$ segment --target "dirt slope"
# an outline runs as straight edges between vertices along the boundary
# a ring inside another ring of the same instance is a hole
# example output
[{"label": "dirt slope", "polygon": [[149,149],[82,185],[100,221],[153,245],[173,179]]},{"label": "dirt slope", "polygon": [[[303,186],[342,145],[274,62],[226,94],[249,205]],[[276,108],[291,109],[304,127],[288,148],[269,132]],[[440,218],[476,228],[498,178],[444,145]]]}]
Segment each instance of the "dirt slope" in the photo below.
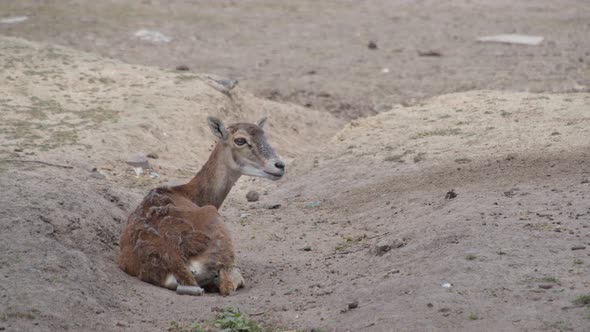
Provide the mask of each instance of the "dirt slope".
[{"label": "dirt slope", "polygon": [[[285,329],[353,331],[430,330],[564,330],[585,331],[590,326],[587,309],[572,306],[573,299],[590,292],[590,241],[588,191],[590,174],[588,140],[590,94],[521,94],[481,91],[442,96],[413,107],[399,108],[345,125],[330,116],[302,108],[260,100],[239,89],[231,99],[211,87],[203,74],[193,76],[126,64],[60,48],[4,38],[0,40],[2,70],[0,79],[2,160],[23,158],[72,165],[73,169],[1,161],[0,170],[1,249],[0,326],[7,330],[165,330],[173,320],[185,325],[215,317],[210,308],[233,305],[269,326]],[[277,183],[242,178],[222,208],[230,226],[248,287],[232,296],[183,297],[128,277],[114,266],[118,236],[127,214],[149,188],[165,182],[186,179],[202,164],[213,141],[204,124],[204,117],[211,113],[230,119],[251,119],[270,113],[269,140],[289,160],[287,178]],[[157,152],[161,158],[151,161],[161,178],[136,177],[123,162],[137,152]],[[243,195],[252,188],[262,193],[261,202],[247,203]],[[444,197],[451,188],[459,195],[451,200]],[[352,301],[359,301],[357,309],[345,310]],[[267,209],[271,204],[282,204],[278,209]]]},{"label": "dirt slope", "polygon": [[[243,1],[131,0],[103,1],[67,0],[55,1],[20,0],[4,2],[0,9],[0,17],[29,16],[28,21],[12,24],[0,24],[0,34],[63,45],[138,64],[174,68],[179,65],[186,65],[196,72],[212,72],[239,79],[247,89],[261,95],[326,110],[345,118],[365,116],[386,110],[394,104],[414,104],[435,95],[479,89],[543,92],[590,92],[590,2],[585,0],[537,1],[488,0],[420,1],[386,0],[359,1],[351,0],[302,0],[298,1],[254,0]],[[477,37],[503,33],[518,33],[544,36],[543,44],[534,47],[475,42]],[[133,37],[141,29],[156,30],[171,39],[168,43],[152,43]],[[367,48],[370,41],[375,41],[377,49]],[[434,52],[441,56],[420,56]]]}]

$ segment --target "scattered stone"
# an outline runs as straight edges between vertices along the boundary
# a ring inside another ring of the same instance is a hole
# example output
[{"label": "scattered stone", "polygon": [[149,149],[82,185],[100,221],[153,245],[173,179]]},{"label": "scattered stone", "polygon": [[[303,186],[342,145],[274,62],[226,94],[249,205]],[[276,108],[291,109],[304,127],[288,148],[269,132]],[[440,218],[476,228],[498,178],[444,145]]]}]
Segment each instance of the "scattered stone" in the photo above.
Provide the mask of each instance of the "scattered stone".
[{"label": "scattered stone", "polygon": [[10,24],[23,22],[28,20],[30,18],[27,16],[14,16],[12,17],[8,17],[2,18],[0,19],[0,23],[5,24]]},{"label": "scattered stone", "polygon": [[518,155],[515,153],[511,153],[509,154],[505,157],[506,162],[507,161],[515,160],[516,159]]},{"label": "scattered stone", "polygon": [[310,202],[304,205],[304,208],[313,208],[317,207],[321,205],[321,202],[319,201],[313,201],[311,202]]},{"label": "scattered stone", "polygon": [[452,286],[452,284],[447,282],[445,282],[441,284],[441,287],[446,288],[451,288]]},{"label": "scattered stone", "polygon": [[372,251],[375,255],[380,256],[381,256],[393,249],[400,248],[406,245],[406,241],[403,239],[386,239],[379,241],[373,249]]},{"label": "scattered stone", "polygon": [[446,193],[445,198],[446,200],[447,198],[447,200],[456,198],[458,196],[456,192],[455,193],[454,189],[452,189]]},{"label": "scattered stone", "polygon": [[159,159],[159,155],[156,153],[152,152],[146,155],[148,156],[145,157],[149,158],[154,159]]},{"label": "scattered stone", "polygon": [[576,245],[578,246],[574,246],[570,249],[573,250],[582,250],[586,249],[586,247],[582,245]]},{"label": "scattered stone", "polygon": [[367,46],[369,49],[374,50],[378,49],[378,47],[376,43],[377,42],[371,41],[370,40]]},{"label": "scattered stone", "polygon": [[418,55],[424,57],[441,57],[442,55],[442,53],[438,51],[431,50],[429,51],[418,51]]},{"label": "scattered stone", "polygon": [[16,148],[15,147],[14,152],[22,152],[25,151],[21,148]]},{"label": "scattered stone", "polygon": [[107,177],[103,174],[99,172],[94,172],[90,173],[90,175],[91,178],[99,179],[101,180],[106,178]]},{"label": "scattered stone", "polygon": [[451,312],[451,309],[449,308],[442,308],[437,312],[439,312],[444,316],[449,316]]},{"label": "scattered stone", "polygon": [[539,285],[539,288],[544,289],[549,289],[553,288],[554,285],[550,284],[543,284]]},{"label": "scattered stone", "polygon": [[131,158],[126,161],[127,164],[135,168],[149,169],[150,167],[148,159],[146,157],[139,155],[136,156]]},{"label": "scattered stone", "polygon": [[133,170],[136,176],[138,177],[143,174],[143,168],[139,167],[133,167]]},{"label": "scattered stone", "polygon": [[180,65],[176,67],[175,70],[180,71],[188,71],[191,69],[188,66],[184,65]]},{"label": "scattered stone", "polygon": [[277,209],[281,207],[281,204],[276,204],[277,203],[273,204],[265,204],[263,207],[267,209],[274,210],[272,209]]},{"label": "scattered stone", "polygon": [[427,307],[429,308],[433,308],[434,305],[431,303],[427,303]]},{"label": "scattered stone", "polygon": [[348,304],[348,310],[352,310],[358,308],[359,304],[356,300]]},{"label": "scattered stone", "polygon": [[472,162],[472,160],[468,158],[457,158],[459,159],[455,159],[455,162],[460,164],[464,164]]},{"label": "scattered stone", "polygon": [[230,90],[231,90],[237,86],[239,82],[237,81],[239,80],[231,79],[223,79],[219,80],[215,80],[215,82],[222,86],[229,91]]},{"label": "scattered stone", "polygon": [[239,217],[241,219],[245,219],[251,215],[250,213],[241,213]]},{"label": "scattered stone", "polygon": [[150,172],[149,175],[150,178],[155,179],[160,177],[160,175],[156,172]]},{"label": "scattered stone", "polygon": [[477,41],[482,42],[493,42],[514,44],[525,45],[529,45],[533,46],[538,45],[544,40],[544,36],[536,36],[516,34],[499,34],[501,35],[485,36],[477,38]]},{"label": "scattered stone", "polygon": [[259,193],[253,190],[252,190],[248,192],[246,196],[248,202],[255,202],[259,200]]},{"label": "scattered stone", "polygon": [[144,41],[157,44],[158,43],[167,43],[173,40],[172,39],[172,38],[163,34],[160,32],[153,30],[142,29],[137,31],[133,34],[134,39],[135,38]]},{"label": "scattered stone", "polygon": [[311,246],[306,246],[301,249],[304,251],[311,251],[312,250]]}]

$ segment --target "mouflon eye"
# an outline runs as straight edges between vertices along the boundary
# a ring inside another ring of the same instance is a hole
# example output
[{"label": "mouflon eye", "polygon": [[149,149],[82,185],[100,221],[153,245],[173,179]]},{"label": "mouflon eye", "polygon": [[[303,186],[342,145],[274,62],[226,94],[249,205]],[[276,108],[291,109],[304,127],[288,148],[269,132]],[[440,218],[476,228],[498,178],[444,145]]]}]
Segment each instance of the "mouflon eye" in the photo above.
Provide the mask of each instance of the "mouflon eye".
[{"label": "mouflon eye", "polygon": [[238,138],[234,140],[235,144],[239,145],[239,146],[243,145],[247,143],[245,139],[243,138]]}]

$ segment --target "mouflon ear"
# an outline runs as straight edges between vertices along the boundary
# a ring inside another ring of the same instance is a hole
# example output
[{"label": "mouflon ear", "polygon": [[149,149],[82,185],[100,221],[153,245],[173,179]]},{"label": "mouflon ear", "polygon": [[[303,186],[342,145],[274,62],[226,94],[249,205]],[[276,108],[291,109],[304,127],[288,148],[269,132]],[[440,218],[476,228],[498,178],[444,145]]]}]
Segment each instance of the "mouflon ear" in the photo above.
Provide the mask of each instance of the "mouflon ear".
[{"label": "mouflon ear", "polygon": [[224,141],[228,139],[229,135],[229,134],[225,126],[221,120],[217,118],[210,116],[207,118],[208,124],[213,134],[219,138]]},{"label": "mouflon ear", "polygon": [[265,115],[264,117],[257,121],[256,124],[258,127],[263,128],[264,125],[267,119],[267,118]]}]

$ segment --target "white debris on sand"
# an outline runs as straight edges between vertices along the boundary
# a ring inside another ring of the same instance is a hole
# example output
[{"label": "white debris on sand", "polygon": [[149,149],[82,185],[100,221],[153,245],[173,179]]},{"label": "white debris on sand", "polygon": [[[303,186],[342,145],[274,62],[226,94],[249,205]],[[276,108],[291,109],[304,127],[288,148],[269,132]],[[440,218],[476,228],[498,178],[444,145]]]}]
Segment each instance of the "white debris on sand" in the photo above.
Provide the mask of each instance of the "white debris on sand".
[{"label": "white debris on sand", "polygon": [[524,45],[531,45],[533,46],[538,45],[544,40],[544,36],[538,36],[515,34],[499,34],[501,35],[485,36],[477,38],[477,41],[482,42],[491,42],[506,43]]},{"label": "white debris on sand", "polygon": [[5,24],[10,24],[23,22],[28,20],[30,18],[27,16],[14,16],[12,17],[8,17],[2,18],[0,19],[0,23]]},{"label": "white debris on sand", "polygon": [[160,32],[153,30],[142,29],[137,31],[133,34],[134,38],[136,38],[147,42],[156,43],[167,43],[173,40],[172,39],[172,38],[163,34]]}]

